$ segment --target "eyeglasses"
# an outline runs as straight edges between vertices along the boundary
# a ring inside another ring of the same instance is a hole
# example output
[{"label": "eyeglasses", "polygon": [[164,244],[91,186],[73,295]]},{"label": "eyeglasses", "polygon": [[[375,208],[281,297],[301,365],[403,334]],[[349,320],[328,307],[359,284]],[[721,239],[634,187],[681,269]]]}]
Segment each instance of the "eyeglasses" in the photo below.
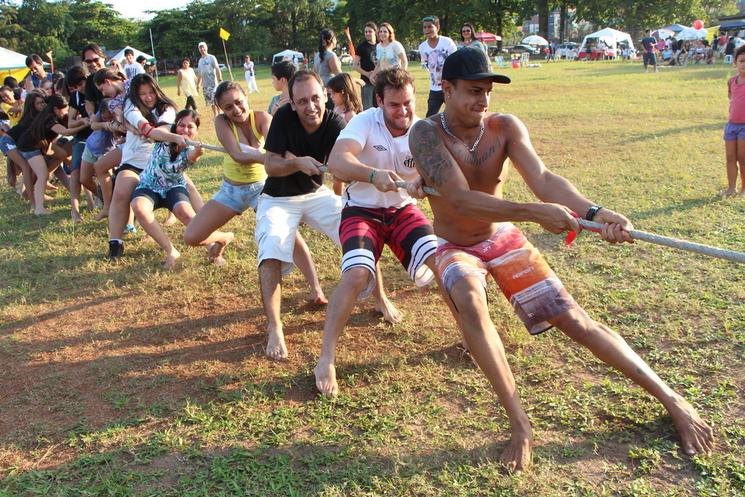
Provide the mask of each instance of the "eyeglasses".
[{"label": "eyeglasses", "polygon": [[86,59],[83,61],[87,64],[90,64],[97,63],[100,61],[100,57],[95,57],[97,58],[90,59]]}]

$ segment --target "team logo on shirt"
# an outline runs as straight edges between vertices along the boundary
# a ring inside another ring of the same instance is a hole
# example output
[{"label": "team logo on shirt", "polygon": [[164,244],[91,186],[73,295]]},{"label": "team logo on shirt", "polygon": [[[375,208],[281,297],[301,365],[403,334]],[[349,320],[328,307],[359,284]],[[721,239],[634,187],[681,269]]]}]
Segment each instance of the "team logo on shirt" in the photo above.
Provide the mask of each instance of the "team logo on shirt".
[{"label": "team logo on shirt", "polygon": [[381,145],[375,145],[372,147],[378,151],[383,152],[384,152],[388,150],[387,148]]},{"label": "team logo on shirt", "polygon": [[411,155],[404,160],[404,166],[408,168],[414,168],[415,166],[415,161],[413,157]]}]

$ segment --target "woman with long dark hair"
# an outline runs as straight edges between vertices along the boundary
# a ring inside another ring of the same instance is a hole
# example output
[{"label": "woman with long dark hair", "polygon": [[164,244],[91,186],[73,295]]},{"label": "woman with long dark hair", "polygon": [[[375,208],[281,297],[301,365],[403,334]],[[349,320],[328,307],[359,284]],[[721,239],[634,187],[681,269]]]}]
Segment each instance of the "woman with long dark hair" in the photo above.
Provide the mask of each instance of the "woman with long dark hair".
[{"label": "woman with long dark hair", "polygon": [[109,210],[108,226],[109,230],[109,258],[114,259],[121,257],[124,252],[124,243],[121,238],[130,215],[130,201],[134,190],[139,183],[139,176],[148,163],[153,146],[153,141],[170,141],[185,147],[186,140],[183,136],[171,134],[170,129],[176,117],[176,105],[163,91],[155,80],[148,74],[139,74],[133,78],[123,108],[123,117],[128,125],[126,140],[122,148],[121,163],[115,173],[115,182]]},{"label": "woman with long dark hair", "polygon": [[[180,255],[154,216],[154,211],[159,208],[167,208],[186,227],[196,215],[189,198],[184,175],[184,170],[194,164],[203,153],[202,147],[184,146],[171,143],[160,142],[155,144],[147,166],[140,176],[140,182],[133,194],[131,204],[137,219],[143,228],[158,244],[166,254],[164,265],[165,269],[173,269]],[[192,110],[182,110],[176,115],[175,122],[171,127],[171,133],[195,141],[197,137],[200,121],[198,113]],[[210,248],[215,244],[226,245],[232,241],[234,234],[215,231],[201,243]]]},{"label": "woman with long dark hair", "polygon": [[471,23],[466,22],[462,25],[460,33],[460,40],[457,45],[458,49],[466,47],[471,47],[479,49],[486,54],[488,59],[488,52],[486,46],[479,40],[475,38],[475,29]]},{"label": "woman with long dark hair", "polygon": [[17,124],[9,129],[6,134],[0,137],[0,151],[6,156],[7,160],[19,166],[21,170],[25,194],[27,199],[33,207],[35,205],[34,198],[34,178],[33,173],[27,161],[21,154],[17,147],[17,142],[46,104],[46,98],[44,94],[41,90],[31,90],[26,96],[21,117]]},{"label": "woman with long dark hair", "polygon": [[44,194],[50,172],[54,171],[68,155],[68,152],[56,143],[60,136],[73,135],[88,126],[87,120],[72,128],[67,128],[69,106],[66,98],[61,95],[53,95],[47,98],[47,104],[41,112],[34,119],[26,131],[20,138],[18,142],[18,148],[22,155],[27,161],[36,178],[34,186],[34,214],[43,215],[51,213],[44,206]]},{"label": "woman with long dark hair", "polygon": [[334,32],[331,29],[325,28],[320,31],[318,52],[314,58],[314,70],[320,77],[325,86],[331,77],[342,72],[339,59],[334,52],[337,42]]}]

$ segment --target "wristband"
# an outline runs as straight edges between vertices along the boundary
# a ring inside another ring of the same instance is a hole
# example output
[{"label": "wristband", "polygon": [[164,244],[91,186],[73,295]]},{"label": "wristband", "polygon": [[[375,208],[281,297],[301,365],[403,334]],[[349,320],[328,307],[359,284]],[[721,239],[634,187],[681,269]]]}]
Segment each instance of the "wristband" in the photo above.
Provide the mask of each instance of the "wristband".
[{"label": "wristband", "polygon": [[143,137],[148,138],[154,128],[153,127],[150,123],[146,122],[142,122],[141,124],[140,122],[139,128],[140,132]]},{"label": "wristband", "polygon": [[376,169],[373,169],[371,173],[370,174],[369,179],[369,183],[373,183],[374,179],[376,175],[377,171]]},{"label": "wristband", "polygon": [[604,207],[597,205],[592,205],[588,210],[584,218],[584,219],[588,221],[592,221],[596,215],[598,211],[599,211]]}]

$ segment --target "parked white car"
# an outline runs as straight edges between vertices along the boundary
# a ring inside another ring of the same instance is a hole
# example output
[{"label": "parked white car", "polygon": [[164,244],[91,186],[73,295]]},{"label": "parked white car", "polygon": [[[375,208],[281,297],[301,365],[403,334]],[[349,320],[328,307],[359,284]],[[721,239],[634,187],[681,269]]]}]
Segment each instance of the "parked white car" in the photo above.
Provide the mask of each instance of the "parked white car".
[{"label": "parked white car", "polygon": [[556,51],[555,56],[557,59],[566,58],[571,58],[576,57],[579,50],[579,44],[572,42],[567,42],[558,45]]}]

